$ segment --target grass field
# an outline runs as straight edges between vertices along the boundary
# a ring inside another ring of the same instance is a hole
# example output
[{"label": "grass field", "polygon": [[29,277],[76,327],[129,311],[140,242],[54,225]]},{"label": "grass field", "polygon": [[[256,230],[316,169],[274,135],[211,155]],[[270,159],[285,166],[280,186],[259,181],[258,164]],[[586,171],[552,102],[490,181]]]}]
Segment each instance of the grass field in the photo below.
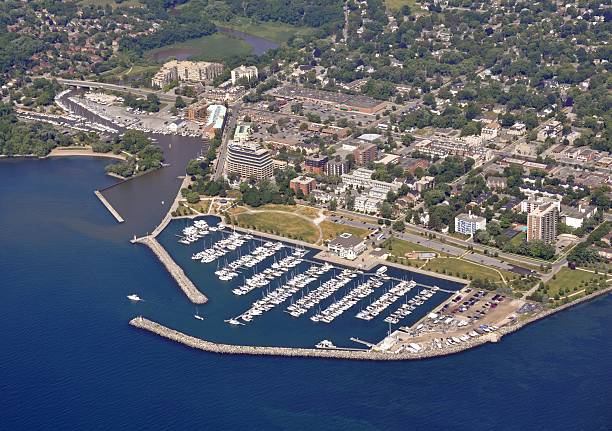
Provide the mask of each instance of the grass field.
[{"label": "grass field", "polygon": [[215,33],[215,34],[199,38],[154,49],[147,52],[145,56],[150,59],[156,59],[159,61],[163,61],[174,56],[187,56],[191,59],[195,60],[214,61],[223,61],[237,56],[248,55],[251,51],[251,46],[242,40],[222,33]]},{"label": "grass field", "polygon": [[546,283],[546,294],[551,298],[563,297],[570,294],[572,299],[576,299],[584,296],[584,292],[572,295],[574,293],[579,292],[587,287],[588,285],[596,283],[603,279],[608,278],[603,274],[595,274],[590,272],[579,270],[572,270],[564,266],[556,275],[555,278]]},{"label": "grass field", "polygon": [[515,235],[510,241],[511,244],[515,246],[519,246],[525,239],[526,241],[526,234],[527,233],[523,232],[522,233]]},{"label": "grass field", "polygon": [[[483,279],[488,279],[494,282],[501,282],[502,280],[499,273],[495,270],[487,267],[478,265],[467,261],[454,258],[437,258],[429,261],[423,269],[446,274],[469,279],[474,279],[478,278]],[[501,271],[506,279],[513,274],[505,271]]]},{"label": "grass field", "polygon": [[385,0],[385,3],[390,10],[399,10],[402,6],[407,5],[414,11],[415,9],[415,0]]},{"label": "grass field", "polygon": [[369,234],[370,230],[339,224],[328,221],[324,221],[320,224],[323,234],[323,241],[332,239],[336,237],[340,234],[346,232],[365,238]]},{"label": "grass field", "polygon": [[269,210],[290,212],[300,214],[308,217],[315,218],[319,217],[319,210],[315,208],[302,205],[294,205],[272,204],[267,204],[257,208],[257,210]]},{"label": "grass field", "polygon": [[209,209],[211,204],[211,200],[205,200],[199,202],[195,204],[189,204],[189,208],[190,207],[196,210],[201,213],[207,213]]},{"label": "grass field", "polygon": [[384,242],[384,247],[391,254],[398,257],[404,257],[407,253],[420,251],[427,252],[434,252],[439,253],[434,250],[421,245],[393,237]]},{"label": "grass field", "polygon": [[216,26],[228,28],[246,33],[269,40],[278,44],[285,43],[293,36],[306,36],[313,33],[313,29],[309,27],[298,27],[278,22],[262,22],[256,21],[243,17],[237,17],[229,22],[215,21]]},{"label": "grass field", "polygon": [[265,232],[313,243],[317,241],[319,235],[316,226],[300,217],[289,214],[284,214],[272,212],[263,212],[259,213],[243,213],[236,216],[237,221],[240,226]]}]

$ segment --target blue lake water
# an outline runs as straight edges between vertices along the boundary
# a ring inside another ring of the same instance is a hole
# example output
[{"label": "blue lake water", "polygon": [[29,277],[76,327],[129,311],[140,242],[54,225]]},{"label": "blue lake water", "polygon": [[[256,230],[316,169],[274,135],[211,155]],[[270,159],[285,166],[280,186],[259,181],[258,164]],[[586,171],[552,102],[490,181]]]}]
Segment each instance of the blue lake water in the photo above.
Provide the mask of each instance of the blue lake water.
[{"label": "blue lake water", "polygon": [[[231,281],[219,281],[214,273],[218,266],[234,260],[249,250],[250,244],[262,245],[261,239],[255,239],[243,245],[239,250],[229,253],[218,261],[206,264],[191,259],[192,254],[229,235],[229,232],[215,232],[188,246],[178,243],[178,239],[183,227],[193,224],[190,220],[174,220],[158,238],[160,242],[186,272],[189,277],[209,299],[209,303],[200,309],[206,316],[206,322],[195,320],[193,307],[169,307],[168,299],[161,297],[135,305],[147,317],[152,316],[170,324],[173,328],[213,341],[250,345],[311,347],[323,339],[328,339],[338,346],[360,348],[365,346],[349,341],[352,336],[371,342],[379,342],[390,329],[383,319],[402,304],[404,300],[399,300],[372,321],[364,321],[354,317],[357,312],[383,294],[384,290],[397,283],[397,279],[413,280],[426,286],[436,286],[449,290],[458,290],[462,284],[405,271],[389,268],[387,272],[393,279],[386,281],[370,295],[348,310],[329,324],[312,322],[309,317],[318,311],[318,306],[296,319],[285,312],[290,300],[255,318],[245,326],[231,326],[223,321],[241,314],[251,307],[252,302],[282,284],[295,273],[305,272],[313,263],[314,250],[305,255],[306,261],[283,276],[271,282],[269,286],[257,289],[244,296],[236,296],[230,291],[244,283],[243,276],[248,277],[268,267],[275,261],[270,257],[253,268],[241,270],[240,276]],[[439,292],[397,325],[393,325],[391,329],[418,321],[429,311],[449,297],[449,293]],[[320,303],[320,308],[324,309],[359,284],[369,279],[371,275],[363,274]],[[304,294],[341,272],[339,268],[330,271],[302,290]],[[407,298],[413,297],[424,288],[417,286],[408,293]],[[287,247],[277,252],[275,257],[282,258],[291,249]],[[207,217],[208,224],[215,225],[218,221],[218,217]],[[299,292],[293,296],[295,300],[302,296]]]},{"label": "blue lake water", "polygon": [[[607,430],[612,428],[612,296],[607,296],[546,319],[492,344],[451,357],[415,362],[379,363],[263,357],[226,357],[193,350],[130,327],[127,321],[141,312],[172,326],[182,326],[206,335],[258,341],[271,339],[272,323],[274,316],[262,316],[247,327],[231,328],[220,325],[227,334],[202,328],[217,321],[214,309],[226,298],[238,312],[251,302],[246,298],[238,300],[213,278],[201,287],[212,303],[201,308],[207,320],[201,323],[193,319],[193,307],[147,248],[129,244],[129,228],[117,225],[92,192],[114,182],[103,175],[104,160],[62,158],[42,161],[0,161],[0,325],[0,430],[53,429],[176,429],[180,428],[277,430],[284,429],[373,430],[437,429],[468,430]],[[278,316],[287,319],[287,338],[306,345],[320,333],[303,333],[307,325],[298,325],[288,316]],[[161,239],[178,259],[180,253],[191,255],[190,248],[176,244],[169,229]],[[189,260],[185,268],[196,280],[215,270]],[[124,297],[136,291],[148,302],[134,305]],[[341,338],[353,331],[341,317],[338,322]],[[360,324],[349,309],[350,324]]]}]

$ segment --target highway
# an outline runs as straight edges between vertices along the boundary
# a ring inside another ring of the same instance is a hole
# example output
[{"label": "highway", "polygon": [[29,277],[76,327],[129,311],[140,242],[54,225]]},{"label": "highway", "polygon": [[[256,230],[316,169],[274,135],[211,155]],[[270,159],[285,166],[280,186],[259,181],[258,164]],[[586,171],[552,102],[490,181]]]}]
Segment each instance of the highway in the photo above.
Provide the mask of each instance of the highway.
[{"label": "highway", "polygon": [[156,90],[140,88],[134,88],[127,86],[91,81],[78,80],[74,80],[58,78],[57,80],[59,84],[84,88],[98,88],[107,90],[135,94],[133,95],[147,96],[154,93],[161,101],[174,103],[176,99],[176,96],[167,94]]}]

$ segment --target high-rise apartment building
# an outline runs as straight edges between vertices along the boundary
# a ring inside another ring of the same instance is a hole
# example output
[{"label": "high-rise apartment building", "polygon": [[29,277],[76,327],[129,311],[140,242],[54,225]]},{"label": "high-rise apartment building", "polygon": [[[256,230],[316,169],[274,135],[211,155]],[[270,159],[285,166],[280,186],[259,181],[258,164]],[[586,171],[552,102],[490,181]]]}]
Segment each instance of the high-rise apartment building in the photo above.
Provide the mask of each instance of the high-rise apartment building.
[{"label": "high-rise apartment building", "polygon": [[559,211],[555,203],[549,202],[538,207],[532,210],[528,215],[527,226],[528,224],[527,237],[527,241],[540,240],[549,243],[554,243],[557,236],[557,223],[559,215]]}]

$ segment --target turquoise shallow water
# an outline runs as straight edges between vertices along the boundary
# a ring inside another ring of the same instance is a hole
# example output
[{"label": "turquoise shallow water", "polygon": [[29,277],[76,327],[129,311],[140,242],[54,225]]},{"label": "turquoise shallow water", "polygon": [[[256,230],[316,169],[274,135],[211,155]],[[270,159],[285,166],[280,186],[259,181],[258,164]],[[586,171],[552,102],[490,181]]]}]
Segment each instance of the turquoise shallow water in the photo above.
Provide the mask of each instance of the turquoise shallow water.
[{"label": "turquoise shallow water", "polygon": [[[612,340],[612,296],[607,296],[544,320],[503,339],[499,344],[489,345],[451,357],[418,362],[372,363],[309,359],[225,357],[192,350],[130,327],[126,322],[141,311],[162,322],[200,332],[202,336],[234,337],[238,341],[271,341],[285,337],[306,345],[321,335],[293,322],[289,316],[265,317],[240,331],[221,325],[215,330],[215,312],[226,318],[222,300],[232,301],[228,311],[243,311],[244,305],[213,280],[201,290],[211,297],[211,305],[200,308],[207,320],[201,323],[192,318],[194,309],[147,248],[129,244],[130,232],[115,223],[93,194],[93,190],[113,182],[102,174],[105,161],[86,159],[58,159],[39,161],[0,161],[0,326],[0,429],[175,429],[187,427],[205,429],[294,429],[367,430],[413,429],[506,430],[604,430],[612,428]],[[356,331],[366,339],[386,330],[384,325],[363,333],[349,311],[350,319],[338,321],[338,344]],[[132,305],[124,296],[137,291],[148,302]],[[169,251],[177,256],[190,251],[177,245]],[[190,271],[202,271],[205,280],[206,267],[201,264]],[[273,325],[285,317],[291,325]]]}]

